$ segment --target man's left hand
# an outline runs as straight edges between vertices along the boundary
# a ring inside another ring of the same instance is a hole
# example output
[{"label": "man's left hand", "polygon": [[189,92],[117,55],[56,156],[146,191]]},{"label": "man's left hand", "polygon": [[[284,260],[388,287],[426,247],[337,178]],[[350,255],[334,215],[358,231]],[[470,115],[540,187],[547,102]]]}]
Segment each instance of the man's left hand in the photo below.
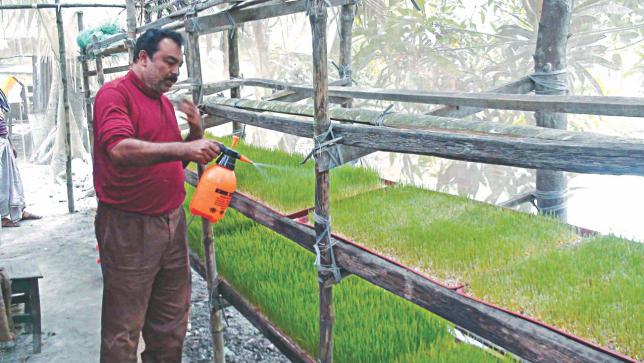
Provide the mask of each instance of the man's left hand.
[{"label": "man's left hand", "polygon": [[183,99],[179,106],[179,110],[186,115],[186,119],[190,127],[191,134],[197,133],[200,135],[202,134],[201,123],[201,117],[198,109],[194,103],[186,99]]}]

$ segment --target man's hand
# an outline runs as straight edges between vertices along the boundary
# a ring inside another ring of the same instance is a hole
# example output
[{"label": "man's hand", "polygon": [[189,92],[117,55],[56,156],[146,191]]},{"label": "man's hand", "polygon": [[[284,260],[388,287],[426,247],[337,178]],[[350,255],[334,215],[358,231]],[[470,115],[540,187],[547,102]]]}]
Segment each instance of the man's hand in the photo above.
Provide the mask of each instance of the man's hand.
[{"label": "man's hand", "polygon": [[200,139],[192,141],[184,143],[185,149],[185,155],[181,158],[185,161],[189,161],[196,162],[202,164],[206,164],[216,158],[220,152],[219,143],[213,140],[207,139]]},{"label": "man's hand", "polygon": [[190,133],[187,139],[189,141],[199,139],[203,136],[203,131],[201,127],[201,117],[198,109],[195,104],[190,101],[186,99],[183,99],[179,106],[179,110],[186,115],[186,119],[189,125],[190,129]]}]

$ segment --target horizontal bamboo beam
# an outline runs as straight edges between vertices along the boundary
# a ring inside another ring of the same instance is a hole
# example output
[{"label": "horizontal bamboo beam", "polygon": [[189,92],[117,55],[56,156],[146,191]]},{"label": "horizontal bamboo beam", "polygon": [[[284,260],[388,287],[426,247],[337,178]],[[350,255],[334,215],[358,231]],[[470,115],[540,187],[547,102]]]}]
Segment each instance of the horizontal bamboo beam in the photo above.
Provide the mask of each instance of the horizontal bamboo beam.
[{"label": "horizontal bamboo beam", "polygon": [[330,94],[335,96],[407,102],[438,104],[457,106],[511,110],[553,112],[581,114],[636,117],[644,117],[644,98],[628,97],[588,96],[533,95],[485,93],[462,93],[440,92],[410,91],[403,90],[397,91],[391,91],[382,89],[332,88]]},{"label": "horizontal bamboo beam", "polygon": [[[103,69],[103,74],[109,74],[127,71],[130,69],[130,65],[121,65],[123,66],[118,66],[114,67],[106,68]],[[85,76],[95,76],[97,75],[97,71],[95,70],[91,70],[84,73]]]},{"label": "horizontal bamboo beam", "polygon": [[[217,13],[196,18],[196,26],[200,35],[202,35],[227,30],[238,24],[303,12],[307,10],[307,0],[293,0],[280,2],[267,1],[266,4],[262,3],[253,7],[241,8],[234,7]],[[96,53],[100,49],[127,38],[127,33],[119,33],[103,40],[89,44],[86,48],[87,53]],[[184,22],[180,21],[184,13],[179,13],[176,18],[161,19],[158,24],[173,29],[183,28],[185,26]],[[352,4],[354,0],[329,0],[330,6],[338,6]],[[145,25],[136,29],[137,33],[146,29],[150,25]],[[177,22],[176,24],[168,25],[173,22]]]},{"label": "horizontal bamboo beam", "polygon": [[[266,337],[275,345],[277,349],[285,355],[291,362],[306,363],[315,363],[315,360],[293,340],[281,331],[266,317],[262,314],[260,310],[249,302],[224,279],[219,276],[217,288],[225,300],[229,303],[238,311]],[[190,262],[191,266],[202,278],[206,278],[205,267],[200,259],[193,251],[189,251]]]},{"label": "horizontal bamboo beam", "polygon": [[122,41],[127,39],[127,33],[119,33],[112,36],[102,40],[88,44],[85,48],[86,53],[98,54],[96,53],[100,51],[102,55],[105,55],[101,49],[110,45],[117,42]]},{"label": "horizontal bamboo beam", "polygon": [[[213,94],[243,85],[238,78],[237,80],[227,80],[205,84],[203,86],[203,92],[204,96]],[[310,96],[293,91],[284,91],[287,92],[276,97],[283,97],[283,102],[297,102]],[[223,119],[207,115],[203,117],[206,127],[213,127],[225,124],[225,123],[230,122]],[[330,82],[331,85],[339,85],[348,84],[349,81],[343,79]],[[191,85],[186,85],[182,88],[187,88]],[[168,96],[172,100],[174,99],[170,96]]]},{"label": "horizontal bamboo beam", "polygon": [[85,55],[81,55],[77,58],[79,62],[95,60],[99,56],[103,57],[116,54],[128,52],[127,48],[125,44],[119,44],[112,47],[101,49],[97,49],[93,50],[91,54],[87,53]]},{"label": "horizontal bamboo beam", "polygon": [[[264,98],[265,101],[277,101],[293,103],[311,97],[310,95],[300,91],[282,90]],[[329,86],[346,86],[351,84],[351,80],[347,78],[348,79],[341,79],[329,82]],[[329,99],[330,103],[343,104],[351,101],[351,99],[345,98],[332,97]]]},{"label": "horizontal bamboo beam", "polygon": [[204,96],[210,95],[227,90],[233,88],[241,86],[242,82],[239,80],[225,80],[222,81],[204,84],[202,88],[202,92]]},{"label": "horizontal bamboo beam", "polygon": [[[570,113],[615,116],[644,117],[644,98],[630,97],[586,96],[534,95],[496,93],[489,92],[485,93],[433,92],[414,90],[393,90],[373,88],[339,87],[329,87],[329,96],[339,97],[430,104],[438,104],[473,107],[484,109],[488,108],[497,109]],[[305,92],[312,95],[312,86],[295,84],[278,81],[260,79],[243,79],[243,84],[247,85]]]},{"label": "horizontal bamboo beam", "polygon": [[77,3],[55,4],[38,4],[35,3],[31,4],[6,4],[0,5],[0,10],[9,10],[32,9],[45,9],[68,8],[98,8],[102,7],[121,8],[125,8],[125,5],[117,4],[95,3]]},{"label": "horizontal bamboo beam", "polygon": [[[501,135],[482,133],[478,131],[432,130],[415,130],[357,125],[334,124],[334,135],[341,138],[338,144],[395,152],[436,156],[452,159],[537,169],[547,169],[586,173],[622,175],[644,175],[644,140],[630,139],[570,132],[559,130],[547,129],[531,136],[517,135]],[[207,113],[215,117],[305,137],[311,138],[313,134],[313,123],[279,116],[262,114],[226,106],[207,104],[201,107]]]},{"label": "horizontal bamboo beam", "polygon": [[[227,30],[237,25],[247,22],[306,12],[307,8],[308,0],[293,0],[295,1],[271,2],[252,7],[240,9],[234,8],[224,12],[203,16],[198,18],[198,27],[200,34],[207,34]],[[352,4],[354,0],[328,0],[329,6],[338,6]]]},{"label": "horizontal bamboo beam", "polygon": [[[183,27],[183,19],[189,10],[198,12],[229,1],[223,0],[212,0],[204,3],[197,4],[192,7],[180,10],[155,21],[149,23],[136,28],[136,34],[141,34],[147,29],[155,27],[159,28],[176,21],[180,21]],[[88,44],[87,48],[88,52],[97,50],[122,40],[127,39],[127,33],[119,33],[100,41]],[[125,5],[119,6],[125,8]]]},{"label": "horizontal bamboo beam", "polygon": [[[584,341],[579,338],[551,328],[535,321],[490,305],[455,291],[414,272],[400,265],[333,236],[336,261],[340,267],[421,307],[523,358],[533,362],[616,362],[633,360]],[[230,206],[246,216],[291,240],[314,254],[315,232],[312,227],[301,224],[240,193],[234,193]],[[187,179],[195,180],[196,176],[187,176],[195,173],[185,170]]]},{"label": "horizontal bamboo beam", "polygon": [[[525,94],[534,90],[534,82],[528,77],[524,77],[520,79],[491,90],[488,92],[495,93]],[[442,106],[426,114],[428,115],[457,118],[462,118],[479,112],[484,110],[480,108],[453,106]],[[368,155],[375,151],[371,149],[357,148],[344,145],[340,145],[339,151],[342,156],[342,160],[346,163]]]},{"label": "horizontal bamboo beam", "polygon": [[[330,110],[330,116],[332,120],[376,126],[375,120],[379,118],[384,127],[407,130],[448,131],[458,133],[487,133],[497,135],[505,135],[519,137],[528,137],[548,140],[571,141],[578,141],[590,143],[602,143],[608,141],[631,144],[644,145],[644,140],[609,136],[587,132],[578,132],[523,125],[516,125],[487,121],[467,120],[429,115],[419,115],[403,113],[393,113],[384,115],[379,111],[335,107]],[[312,117],[314,108],[310,105],[304,105],[275,101],[240,100],[221,97],[210,97],[203,103],[207,106],[212,105],[229,106],[241,109],[257,111],[267,111],[286,114]]]},{"label": "horizontal bamboo beam", "polygon": [[148,29],[153,28],[160,28],[166,25],[176,21],[183,21],[187,13],[193,11],[197,13],[221,4],[231,2],[227,0],[211,0],[206,2],[193,5],[177,11],[165,16],[161,18],[136,28],[136,33],[138,34],[142,33]]},{"label": "horizontal bamboo beam", "polygon": [[[534,82],[528,77],[523,77],[515,81],[503,85],[487,92],[493,93],[514,94],[527,94],[535,90]],[[442,106],[426,114],[430,115],[447,117],[462,118],[479,112],[484,110],[484,108],[453,106]]]}]

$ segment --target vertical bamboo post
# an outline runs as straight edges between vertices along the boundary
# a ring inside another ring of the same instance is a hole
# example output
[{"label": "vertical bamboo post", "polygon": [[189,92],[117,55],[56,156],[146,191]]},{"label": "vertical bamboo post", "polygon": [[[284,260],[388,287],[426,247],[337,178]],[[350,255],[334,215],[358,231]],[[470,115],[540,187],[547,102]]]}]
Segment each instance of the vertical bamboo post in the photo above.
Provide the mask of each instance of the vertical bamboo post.
[{"label": "vertical bamboo post", "polygon": [[[535,65],[535,74],[533,78],[535,82],[535,94],[567,94],[565,87],[555,87],[559,85],[565,85],[567,75],[566,71],[566,52],[571,12],[571,3],[567,0],[544,0],[539,24],[538,35],[534,57]],[[537,170],[536,176],[537,202],[540,213],[549,214],[565,221],[567,217],[565,205],[566,201],[565,192],[567,187],[564,173],[560,171],[544,170]],[[565,113],[535,112],[537,126],[561,129],[567,129],[567,119]]]},{"label": "vertical bamboo post", "polygon": [[[353,4],[341,6],[340,19],[340,78],[345,79],[352,79],[352,35],[352,29],[355,13],[355,9]],[[351,103],[349,102],[342,105],[346,108],[351,108]],[[348,86],[351,86],[350,82]]]},{"label": "vertical bamboo post", "polygon": [[96,63],[96,73],[97,79],[99,86],[99,88],[102,87],[105,82],[104,72],[103,69],[102,56],[101,54],[97,54],[95,59]]},{"label": "vertical bamboo post", "polygon": [[[73,213],[75,209],[74,204],[72,172],[72,164],[70,127],[69,110],[69,102],[67,78],[67,72],[64,27],[63,29],[62,8],[57,6],[56,11],[56,20],[58,37],[59,53],[59,67],[63,91],[63,99],[64,113],[63,113],[65,129],[66,173],[66,179],[68,206],[69,213]],[[59,0],[54,2],[59,5]]]},{"label": "vertical bamboo post", "polygon": [[[229,78],[238,78],[240,75],[239,52],[238,41],[238,30],[236,27],[231,29],[227,32],[228,36],[228,60]],[[242,138],[244,137],[243,132],[243,125],[238,122],[233,122],[233,134],[238,135]],[[230,89],[231,98],[241,98],[241,87],[235,87]]]},{"label": "vertical bamboo post", "polygon": [[[81,55],[82,59],[81,63],[82,77],[82,84],[83,90],[82,92],[84,100],[88,133],[90,154],[91,152],[93,155],[93,143],[94,139],[93,132],[93,113],[91,98],[91,91],[89,85],[89,77],[87,73],[89,69],[88,62],[86,58],[87,54],[84,49],[81,49]],[[77,21],[79,33],[84,30],[83,13],[84,12],[80,11],[76,13],[77,15]]]},{"label": "vertical bamboo post", "polygon": [[[312,30],[314,109],[314,137],[318,137],[328,131],[331,123],[328,113],[328,67],[326,29],[327,21],[327,12],[325,0],[310,0],[308,12]],[[324,283],[333,277],[329,272],[323,270],[318,272],[319,296],[319,363],[331,363],[333,359],[333,338],[332,334],[334,321],[332,285]],[[321,219],[325,219],[328,223],[330,214],[329,191],[329,171],[320,171],[318,162],[323,162],[329,155],[320,151],[316,160],[315,173],[316,177],[315,192],[315,214]],[[316,217],[315,226],[316,238],[319,242],[320,252],[320,264],[325,265],[330,265],[332,260],[329,249],[330,243],[330,225],[326,223],[319,223]]]},{"label": "vertical bamboo post", "polygon": [[136,36],[136,11],[135,0],[126,0],[126,14],[127,40],[126,45],[128,50],[129,64],[133,64],[134,51],[134,47]]},{"label": "vertical bamboo post", "polygon": [[[206,275],[211,307],[210,315],[211,319],[211,330],[213,342],[214,360],[215,363],[221,363],[225,362],[224,351],[223,329],[224,330],[222,310],[215,305],[218,294],[217,283],[218,285],[218,275],[215,257],[213,231],[212,233],[211,223],[206,219],[202,217],[202,240],[205,259]],[[187,45],[187,66],[190,70],[190,76],[193,84],[192,93],[193,102],[197,104],[201,103],[202,93],[202,78],[199,47],[199,33],[195,22],[197,15],[194,11],[187,15],[185,25],[188,40]],[[205,169],[204,165],[198,165],[198,171],[200,178]]]}]

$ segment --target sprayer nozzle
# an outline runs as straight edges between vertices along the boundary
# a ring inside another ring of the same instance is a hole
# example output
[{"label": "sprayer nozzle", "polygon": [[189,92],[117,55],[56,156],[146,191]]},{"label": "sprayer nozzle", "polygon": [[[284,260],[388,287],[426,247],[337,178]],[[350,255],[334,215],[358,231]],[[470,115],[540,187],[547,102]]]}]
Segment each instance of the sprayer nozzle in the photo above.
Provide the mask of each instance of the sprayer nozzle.
[{"label": "sprayer nozzle", "polygon": [[254,164],[254,162],[248,158],[242,155],[241,154],[239,160],[243,162],[249,163],[250,164]]}]

